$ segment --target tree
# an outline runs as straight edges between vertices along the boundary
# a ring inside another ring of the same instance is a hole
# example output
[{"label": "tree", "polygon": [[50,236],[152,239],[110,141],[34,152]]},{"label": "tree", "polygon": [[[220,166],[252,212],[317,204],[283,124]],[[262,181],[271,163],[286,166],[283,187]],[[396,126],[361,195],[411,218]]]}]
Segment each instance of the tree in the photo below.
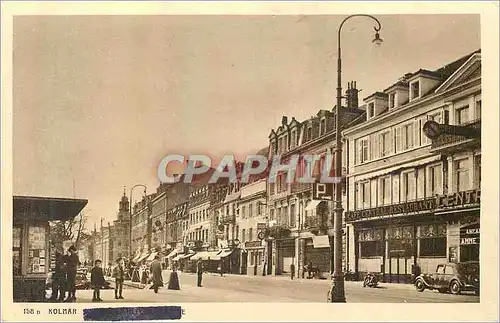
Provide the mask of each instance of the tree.
[{"label": "tree", "polygon": [[82,212],[74,218],[70,220],[64,221],[54,221],[50,223],[50,231],[51,241],[53,245],[61,244],[65,241],[69,240],[74,242],[75,247],[79,248],[78,247],[82,241],[82,239],[89,235],[85,231],[85,227],[87,220],[84,212]]}]

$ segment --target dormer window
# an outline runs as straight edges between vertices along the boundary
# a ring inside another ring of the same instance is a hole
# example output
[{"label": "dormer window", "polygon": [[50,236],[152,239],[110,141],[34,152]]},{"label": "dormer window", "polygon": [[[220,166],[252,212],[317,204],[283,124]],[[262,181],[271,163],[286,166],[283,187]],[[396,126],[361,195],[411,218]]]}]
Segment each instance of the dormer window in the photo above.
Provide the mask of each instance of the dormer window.
[{"label": "dormer window", "polygon": [[396,93],[393,93],[389,94],[389,109],[392,109],[396,107]]},{"label": "dormer window", "polygon": [[308,140],[311,140],[312,138],[312,126],[309,126],[307,130],[307,136]]},{"label": "dormer window", "polygon": [[420,83],[419,81],[415,81],[410,84],[411,101],[412,100],[416,99],[420,97]]},{"label": "dormer window", "polygon": [[296,130],[292,131],[291,136],[291,149],[295,148],[296,140],[296,131],[294,131]]},{"label": "dormer window", "polygon": [[287,151],[288,149],[288,137],[289,136],[285,135],[283,140],[284,148],[283,146],[283,151]]},{"label": "dormer window", "polygon": [[320,135],[322,135],[326,133],[326,120],[324,119],[322,119],[320,123]]},{"label": "dormer window", "polygon": [[375,113],[375,107],[374,102],[368,104],[368,118],[370,118],[374,117]]}]

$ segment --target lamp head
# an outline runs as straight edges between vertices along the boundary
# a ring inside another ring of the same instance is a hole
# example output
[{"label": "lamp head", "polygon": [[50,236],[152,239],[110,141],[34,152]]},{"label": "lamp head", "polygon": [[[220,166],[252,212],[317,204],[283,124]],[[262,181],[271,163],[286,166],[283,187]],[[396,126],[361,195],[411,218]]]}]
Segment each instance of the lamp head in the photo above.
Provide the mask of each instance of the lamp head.
[{"label": "lamp head", "polygon": [[376,45],[379,46],[383,43],[383,41],[380,37],[379,33],[377,32],[376,31],[375,37],[372,42]]}]

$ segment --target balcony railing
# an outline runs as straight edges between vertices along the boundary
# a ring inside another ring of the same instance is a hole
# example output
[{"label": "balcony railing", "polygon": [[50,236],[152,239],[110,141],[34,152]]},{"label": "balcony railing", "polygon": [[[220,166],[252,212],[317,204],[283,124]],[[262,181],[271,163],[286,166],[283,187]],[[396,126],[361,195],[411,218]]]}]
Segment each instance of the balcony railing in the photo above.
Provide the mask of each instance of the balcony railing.
[{"label": "balcony railing", "polygon": [[[476,144],[474,145],[480,144],[481,138],[472,138],[464,136],[452,134],[443,134],[437,138],[432,141],[431,148],[433,151],[437,151],[445,149],[458,149],[466,144]],[[474,130],[481,130],[481,119],[477,119],[461,125],[467,128],[470,128]]]}]

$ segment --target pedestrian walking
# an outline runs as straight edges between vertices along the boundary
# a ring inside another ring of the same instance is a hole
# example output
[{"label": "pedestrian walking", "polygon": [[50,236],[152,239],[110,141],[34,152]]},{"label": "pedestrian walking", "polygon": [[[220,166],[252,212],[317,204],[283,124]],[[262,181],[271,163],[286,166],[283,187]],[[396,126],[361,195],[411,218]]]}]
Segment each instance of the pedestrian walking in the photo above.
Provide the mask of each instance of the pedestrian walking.
[{"label": "pedestrian walking", "polygon": [[219,263],[219,267],[218,267],[220,274],[221,277],[223,277],[223,259],[221,258]]},{"label": "pedestrian walking", "polygon": [[120,259],[117,259],[117,264],[113,269],[113,278],[115,278],[115,299],[124,299],[122,295],[123,289],[123,285],[125,277],[125,268],[124,261],[122,258],[118,258]]},{"label": "pedestrian walking", "polygon": [[156,255],[154,260],[151,265],[152,282],[153,284],[152,288],[153,288],[155,293],[159,293],[158,292],[159,287],[163,287],[162,270],[161,261],[160,263],[159,257],[160,256]]},{"label": "pedestrian walking", "polygon": [[65,289],[64,287],[66,278],[65,275],[64,260],[64,256],[62,246],[56,246],[55,259],[55,265],[54,272],[52,276],[52,294],[50,300],[55,302],[56,301],[63,301],[65,296]]},{"label": "pedestrian walking", "polygon": [[76,278],[77,268],[79,263],[79,259],[76,251],[76,247],[73,245],[68,248],[69,254],[66,259],[66,265],[67,285],[68,295],[64,302],[74,302],[76,299]]},{"label": "pedestrian walking", "polygon": [[172,268],[172,272],[171,272],[168,284],[168,289],[173,290],[180,290],[180,286],[178,276],[177,269],[176,265],[173,265]]},{"label": "pedestrian walking", "polygon": [[197,285],[198,287],[202,287],[202,283],[203,269],[203,263],[201,259],[202,258],[198,259],[196,266],[197,274]]},{"label": "pedestrian walking", "polygon": [[308,279],[311,279],[312,278],[312,274],[313,268],[312,262],[313,261],[309,260],[308,265]]},{"label": "pedestrian walking", "polygon": [[95,302],[99,302],[103,300],[100,297],[100,290],[106,283],[104,276],[104,274],[102,268],[101,269],[102,261],[100,260],[95,260],[94,265],[94,266],[91,270],[91,285],[93,289],[93,296],[92,301]]},{"label": "pedestrian walking", "polygon": [[292,262],[290,266],[291,280],[293,280],[295,276],[295,264]]}]

